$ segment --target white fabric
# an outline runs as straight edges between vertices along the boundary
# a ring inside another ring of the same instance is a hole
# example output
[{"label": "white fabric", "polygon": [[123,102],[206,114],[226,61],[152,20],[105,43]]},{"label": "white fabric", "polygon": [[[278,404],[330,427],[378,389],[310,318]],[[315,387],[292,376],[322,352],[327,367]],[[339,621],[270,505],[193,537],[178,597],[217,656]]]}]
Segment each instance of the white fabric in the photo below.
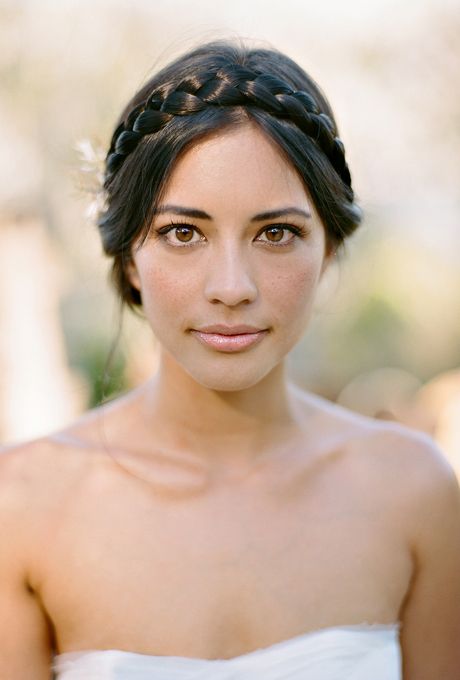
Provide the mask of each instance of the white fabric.
[{"label": "white fabric", "polygon": [[55,657],[53,667],[57,680],[244,680],[253,679],[274,680],[401,680],[401,657],[399,639],[399,623],[391,624],[364,624],[325,628],[298,636],[233,658],[210,660],[189,657],[149,655],[118,650],[87,650],[60,654]]}]

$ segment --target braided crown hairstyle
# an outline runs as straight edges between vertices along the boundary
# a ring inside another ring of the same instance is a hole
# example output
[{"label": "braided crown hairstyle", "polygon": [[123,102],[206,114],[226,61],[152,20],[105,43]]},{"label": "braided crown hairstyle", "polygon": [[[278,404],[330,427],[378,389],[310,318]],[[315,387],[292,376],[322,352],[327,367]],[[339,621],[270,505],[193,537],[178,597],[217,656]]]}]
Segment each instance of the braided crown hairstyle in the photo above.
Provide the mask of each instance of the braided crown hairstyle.
[{"label": "braided crown hairstyle", "polygon": [[126,270],[134,242],[147,236],[153,213],[176,161],[188,148],[209,136],[251,121],[276,143],[280,151],[296,170],[309,193],[325,228],[328,247],[336,250],[361,222],[361,212],[354,199],[350,173],[346,162],[344,149],[330,105],[317,84],[290,58],[273,49],[252,48],[226,41],[215,41],[201,46],[183,55],[158,72],[135,94],[122,113],[114,131],[107,156],[104,182],[105,206],[97,218],[105,253],[113,258],[112,279],[123,302],[133,307],[143,304],[139,292],[130,283]]}]

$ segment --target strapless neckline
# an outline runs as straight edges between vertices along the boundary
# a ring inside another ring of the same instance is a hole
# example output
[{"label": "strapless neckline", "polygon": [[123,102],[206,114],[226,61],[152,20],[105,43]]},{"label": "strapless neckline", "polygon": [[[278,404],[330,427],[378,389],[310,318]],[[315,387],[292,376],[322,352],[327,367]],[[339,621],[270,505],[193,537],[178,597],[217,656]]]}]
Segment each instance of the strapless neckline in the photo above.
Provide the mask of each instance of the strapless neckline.
[{"label": "strapless neckline", "polygon": [[170,660],[184,665],[189,664],[233,664],[242,660],[247,660],[263,654],[269,655],[287,647],[291,647],[332,634],[361,634],[365,636],[371,633],[382,633],[399,634],[401,622],[397,621],[390,623],[369,623],[353,624],[325,627],[309,631],[239,655],[226,658],[215,658],[211,659],[191,656],[151,654],[117,649],[84,649],[63,652],[54,656],[55,663],[76,661],[84,658],[89,658],[95,655],[119,655],[132,660],[152,660],[156,659],[164,661]]}]

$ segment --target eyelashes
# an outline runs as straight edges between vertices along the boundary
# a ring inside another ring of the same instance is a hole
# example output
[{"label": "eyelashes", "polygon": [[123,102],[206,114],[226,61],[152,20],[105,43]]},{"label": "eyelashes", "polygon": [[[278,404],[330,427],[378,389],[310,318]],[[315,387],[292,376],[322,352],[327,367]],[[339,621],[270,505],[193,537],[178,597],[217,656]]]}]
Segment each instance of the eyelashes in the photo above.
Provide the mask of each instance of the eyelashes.
[{"label": "eyelashes", "polygon": [[[174,248],[188,248],[207,241],[198,228],[193,225],[182,222],[175,222],[171,220],[169,224],[165,226],[155,230],[157,237],[165,242],[170,246]],[[289,224],[281,223],[272,224],[264,228],[257,236],[258,241],[272,248],[282,248],[291,245],[297,238],[305,238],[308,233],[306,229]],[[268,232],[274,234],[278,234],[284,232],[289,232],[293,235],[288,241],[271,241],[267,239],[260,240],[259,236]],[[183,241],[177,240],[174,244],[167,236],[175,230],[177,237],[180,233],[184,236],[195,233],[201,236],[198,240]]]}]

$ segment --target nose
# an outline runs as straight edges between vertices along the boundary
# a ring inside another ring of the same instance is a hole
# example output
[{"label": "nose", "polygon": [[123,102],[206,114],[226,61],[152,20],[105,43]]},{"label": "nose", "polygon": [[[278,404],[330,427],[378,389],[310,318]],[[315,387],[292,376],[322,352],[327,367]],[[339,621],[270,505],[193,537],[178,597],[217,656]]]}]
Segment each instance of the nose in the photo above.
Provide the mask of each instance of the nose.
[{"label": "nose", "polygon": [[219,302],[231,307],[235,306],[241,303],[248,303],[255,300],[258,292],[256,284],[248,263],[237,243],[229,241],[221,244],[217,252],[210,253],[210,260],[205,277],[205,294],[207,299],[213,303]]}]

